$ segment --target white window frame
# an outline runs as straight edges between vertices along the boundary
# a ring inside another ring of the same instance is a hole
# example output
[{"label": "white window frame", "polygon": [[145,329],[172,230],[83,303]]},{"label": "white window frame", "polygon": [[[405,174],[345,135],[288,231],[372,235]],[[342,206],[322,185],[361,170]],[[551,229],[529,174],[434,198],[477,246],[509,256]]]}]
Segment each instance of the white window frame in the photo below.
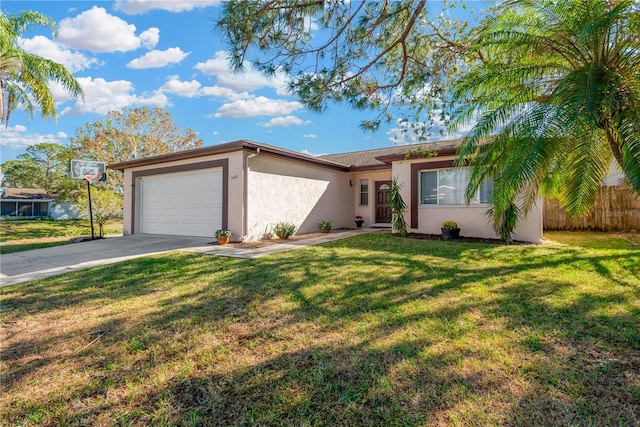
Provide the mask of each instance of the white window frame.
[{"label": "white window frame", "polygon": [[[359,206],[369,206],[369,187],[370,189],[369,180],[367,179],[359,179],[358,182],[358,198]],[[363,183],[366,183],[367,189],[366,195],[367,195],[366,199],[366,203],[362,203],[362,195],[364,194],[362,191],[362,187]]]},{"label": "white window frame", "polygon": [[[440,204],[441,196],[439,191],[440,187],[440,171],[445,171],[467,169],[469,167],[458,168],[455,167],[451,168],[425,169],[418,170],[418,199],[418,205],[421,207],[433,207],[437,206],[448,207],[473,206],[491,206],[490,202],[480,203],[480,187],[476,191],[476,196],[469,203],[457,204]],[[421,177],[423,172],[436,172],[436,191],[438,191],[435,204],[428,204],[422,203],[423,199],[422,194],[423,190]],[[466,185],[468,185],[467,181]]]}]

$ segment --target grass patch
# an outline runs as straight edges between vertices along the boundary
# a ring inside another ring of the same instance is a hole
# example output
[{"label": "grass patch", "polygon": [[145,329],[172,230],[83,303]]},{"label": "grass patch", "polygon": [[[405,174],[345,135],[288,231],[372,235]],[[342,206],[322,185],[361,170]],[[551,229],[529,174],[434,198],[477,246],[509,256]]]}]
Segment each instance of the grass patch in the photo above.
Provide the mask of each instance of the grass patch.
[{"label": "grass patch", "polygon": [[3,391],[0,395],[0,424],[81,425],[398,425],[637,425],[640,411],[640,252],[636,249],[589,249],[578,246],[504,246],[403,239],[384,234],[373,234],[253,260],[212,257],[178,252],[135,260],[0,289],[4,337],[0,344]]},{"label": "grass patch", "polygon": [[640,233],[630,232],[608,232],[586,231],[544,231],[544,237],[546,241],[553,242],[573,246],[578,246],[582,248],[597,249],[640,249]]},{"label": "grass patch", "polygon": [[[72,237],[91,236],[90,220],[67,220],[63,221],[43,220],[2,220],[0,224],[0,254],[5,254],[67,244]],[[105,234],[122,234],[122,220],[114,220],[107,223],[104,230]],[[94,224],[94,233],[98,235],[98,226]]]},{"label": "grass patch", "polygon": [[25,251],[50,247],[64,245],[70,243],[69,239],[65,238],[63,239],[37,243],[10,243],[0,244],[0,254],[6,254]]}]

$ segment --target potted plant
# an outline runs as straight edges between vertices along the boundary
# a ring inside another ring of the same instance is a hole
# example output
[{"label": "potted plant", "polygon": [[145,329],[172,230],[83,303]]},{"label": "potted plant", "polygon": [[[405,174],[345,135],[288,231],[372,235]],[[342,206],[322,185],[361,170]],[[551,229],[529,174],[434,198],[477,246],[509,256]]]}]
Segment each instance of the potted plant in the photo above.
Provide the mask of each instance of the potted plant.
[{"label": "potted plant", "polygon": [[364,220],[362,216],[358,215],[356,216],[355,217],[355,221],[357,228],[361,228],[364,222]]},{"label": "potted plant", "polygon": [[448,241],[453,240],[459,237],[460,230],[456,222],[452,220],[444,221],[441,227],[442,236],[443,240]]},{"label": "potted plant", "polygon": [[286,240],[293,236],[297,228],[295,224],[291,223],[284,222],[280,222],[275,225],[273,229],[273,233],[280,239]]},{"label": "potted plant", "polygon": [[230,235],[231,237],[232,233],[230,230],[223,229],[221,230],[217,230],[215,233],[215,237],[217,238],[218,244],[224,245],[229,243]]},{"label": "potted plant", "polygon": [[327,220],[324,220],[319,223],[318,227],[321,233],[329,233],[331,230],[332,226],[331,222]]}]

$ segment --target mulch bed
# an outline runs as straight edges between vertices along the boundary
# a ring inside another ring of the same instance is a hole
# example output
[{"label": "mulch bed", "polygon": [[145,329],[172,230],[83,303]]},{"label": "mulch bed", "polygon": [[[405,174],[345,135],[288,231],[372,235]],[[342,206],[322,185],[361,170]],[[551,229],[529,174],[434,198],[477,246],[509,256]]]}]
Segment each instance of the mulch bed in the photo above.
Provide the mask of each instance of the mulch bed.
[{"label": "mulch bed", "polygon": [[[449,242],[455,243],[459,242],[472,243],[501,244],[505,244],[501,240],[497,239],[483,238],[478,238],[461,236]],[[421,240],[443,240],[441,234],[431,234],[415,233],[411,232],[413,233],[408,233],[406,237],[409,238]],[[516,241],[514,240],[512,244],[522,245],[531,244],[530,242]],[[401,237],[397,234],[393,233],[394,236]]]},{"label": "mulch bed", "polygon": [[[323,233],[316,232],[318,233],[312,233],[296,235],[292,236],[290,239],[284,240],[278,238],[255,241],[228,243],[226,246],[246,249],[254,249],[264,247],[269,245],[287,243],[294,241],[307,239],[324,235]],[[455,243],[463,242],[468,243],[503,244],[501,240],[497,239],[483,238],[478,238],[461,236],[450,242]],[[407,233],[406,239],[407,238],[422,240],[443,240],[441,234],[434,234],[412,233]],[[532,243],[520,241],[513,241],[512,244],[521,245],[526,245]],[[331,233],[339,233],[346,230],[337,229],[336,231],[332,230]],[[388,232],[396,237],[401,237],[397,234]],[[212,242],[211,244],[217,245],[217,242]]]},{"label": "mulch bed", "polygon": [[[224,246],[246,249],[255,249],[271,245],[277,244],[290,243],[293,241],[303,240],[307,239],[326,235],[326,233],[315,232],[317,233],[298,234],[294,235],[288,239],[281,239],[277,238],[269,239],[265,239],[256,241],[240,242],[232,242]],[[335,229],[330,232],[330,234],[341,233],[339,232],[347,231],[347,229]],[[212,242],[211,244],[217,245],[217,242]]]}]

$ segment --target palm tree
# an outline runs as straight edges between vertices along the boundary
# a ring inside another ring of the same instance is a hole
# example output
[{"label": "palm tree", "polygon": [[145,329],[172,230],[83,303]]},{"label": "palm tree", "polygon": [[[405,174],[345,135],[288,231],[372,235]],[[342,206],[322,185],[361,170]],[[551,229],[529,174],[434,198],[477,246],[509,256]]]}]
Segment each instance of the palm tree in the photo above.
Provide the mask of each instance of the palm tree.
[{"label": "palm tree", "polygon": [[50,81],[58,83],[75,98],[82,96],[83,92],[80,85],[67,69],[63,65],[36,55],[25,52],[19,45],[19,39],[22,33],[31,26],[42,25],[52,28],[57,33],[57,26],[53,20],[37,12],[26,11],[14,16],[8,16],[0,11],[0,121],[7,125],[11,114],[20,104],[32,118],[37,106],[41,112],[43,118],[51,117],[55,119],[57,115],[55,101],[48,86]]},{"label": "palm tree", "polygon": [[484,179],[491,178],[495,181],[492,214],[495,226],[503,238],[510,238],[513,228],[513,217],[527,212],[536,199],[540,185],[550,180],[555,182],[559,197],[570,216],[586,213],[593,207],[602,178],[606,175],[612,158],[616,160],[627,176],[635,192],[640,192],[640,4],[633,0],[508,0],[499,4],[476,30],[476,47],[482,60],[472,66],[454,88],[453,99],[460,107],[455,111],[452,129],[478,119],[459,151],[460,158],[470,159],[472,170],[467,196],[472,196]]}]

